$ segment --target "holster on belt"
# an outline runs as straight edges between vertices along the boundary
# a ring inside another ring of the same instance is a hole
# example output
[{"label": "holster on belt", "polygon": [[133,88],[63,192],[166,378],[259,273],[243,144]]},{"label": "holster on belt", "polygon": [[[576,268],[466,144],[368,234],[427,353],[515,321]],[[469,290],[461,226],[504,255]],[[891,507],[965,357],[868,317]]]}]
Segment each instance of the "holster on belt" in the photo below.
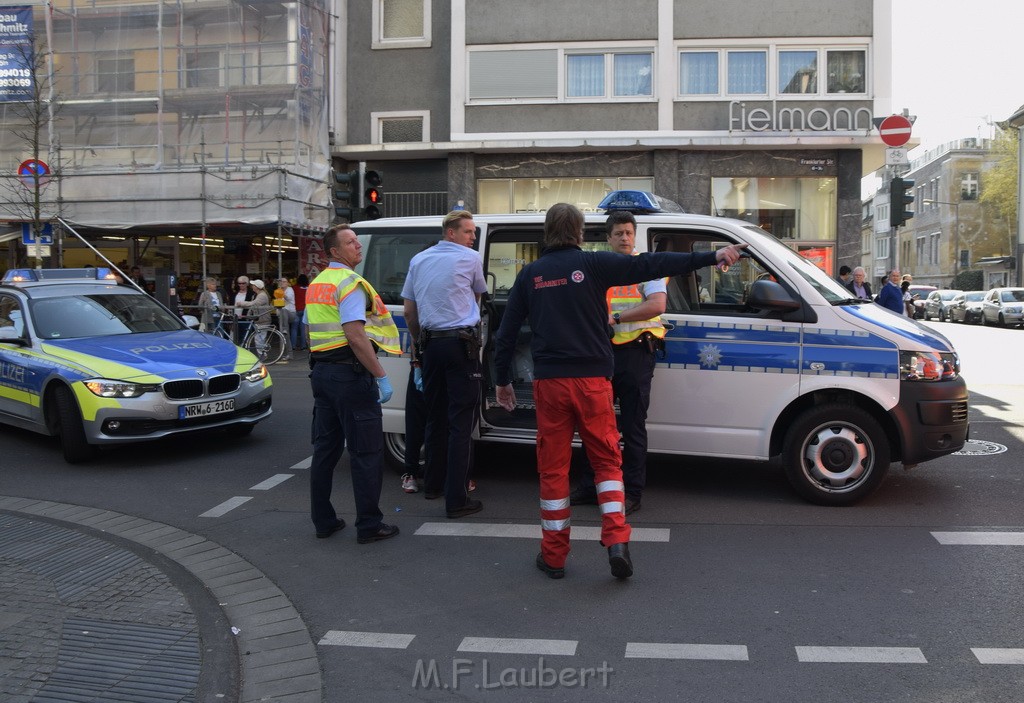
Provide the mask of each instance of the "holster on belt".
[{"label": "holster on belt", "polygon": [[650,332],[644,332],[637,338],[636,343],[652,354],[657,354],[663,358],[665,349],[665,342],[663,338],[660,338]]},{"label": "holster on belt", "polygon": [[480,338],[475,329],[471,330],[459,331],[458,338],[463,344],[468,360],[478,359],[479,352],[482,345]]}]

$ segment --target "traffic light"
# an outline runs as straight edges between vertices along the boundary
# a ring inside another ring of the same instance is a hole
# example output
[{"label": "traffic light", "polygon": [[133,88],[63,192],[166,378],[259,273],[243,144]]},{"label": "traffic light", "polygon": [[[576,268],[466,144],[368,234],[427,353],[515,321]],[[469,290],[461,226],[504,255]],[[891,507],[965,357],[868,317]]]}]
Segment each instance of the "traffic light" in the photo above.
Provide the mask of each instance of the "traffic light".
[{"label": "traffic light", "polygon": [[335,215],[337,219],[354,222],[357,204],[356,200],[360,186],[358,169],[347,172],[334,171],[335,186],[334,191],[334,205]]},{"label": "traffic light", "polygon": [[897,177],[893,177],[890,182],[890,227],[898,227],[903,225],[914,216],[914,211],[907,208],[914,202],[913,190],[916,184],[913,180]]},{"label": "traffic light", "polygon": [[363,184],[365,188],[364,195],[364,214],[366,219],[371,220],[377,219],[383,217],[383,205],[382,176],[379,172],[371,170],[366,170],[363,176]]}]

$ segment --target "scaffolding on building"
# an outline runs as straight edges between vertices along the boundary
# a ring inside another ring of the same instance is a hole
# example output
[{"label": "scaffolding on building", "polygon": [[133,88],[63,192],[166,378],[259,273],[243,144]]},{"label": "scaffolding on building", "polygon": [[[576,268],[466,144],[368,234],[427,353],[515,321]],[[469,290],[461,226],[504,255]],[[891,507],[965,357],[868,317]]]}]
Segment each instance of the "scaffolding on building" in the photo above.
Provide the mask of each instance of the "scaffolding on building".
[{"label": "scaffolding on building", "polygon": [[[45,68],[51,89],[42,98],[50,111],[41,150],[52,174],[40,190],[43,212],[48,218],[61,217],[91,234],[194,236],[276,236],[279,245],[289,235],[322,232],[330,222],[327,68],[329,16],[326,0],[244,0],[57,0],[32,6],[33,43],[48,55]],[[26,221],[23,203],[4,194],[25,187],[18,170],[26,158],[24,138],[24,102],[0,102],[0,220]]]}]

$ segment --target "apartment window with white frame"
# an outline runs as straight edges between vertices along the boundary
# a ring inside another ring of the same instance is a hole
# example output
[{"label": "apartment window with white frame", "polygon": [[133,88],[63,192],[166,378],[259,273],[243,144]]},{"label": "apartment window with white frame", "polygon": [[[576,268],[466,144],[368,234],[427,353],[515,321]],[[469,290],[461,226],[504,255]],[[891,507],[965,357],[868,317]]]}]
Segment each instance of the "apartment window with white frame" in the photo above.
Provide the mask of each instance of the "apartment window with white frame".
[{"label": "apartment window with white frame", "polygon": [[642,53],[583,53],[566,55],[565,82],[565,98],[645,97],[653,96],[652,78],[653,68],[653,54],[649,52]]},{"label": "apartment window with white frame", "polygon": [[932,265],[938,265],[940,262],[940,245],[941,233],[932,233],[929,238],[929,263]]},{"label": "apartment window with white frame", "polygon": [[889,259],[890,243],[890,238],[887,236],[881,237],[875,239],[875,259]]},{"label": "apartment window with white frame", "polygon": [[372,131],[372,144],[401,143],[421,143],[430,141],[429,111],[405,111],[401,112],[379,112],[371,113]]},{"label": "apartment window with white frame", "polygon": [[372,20],[373,28],[372,49],[431,47],[431,0],[372,0]]},{"label": "apartment window with white frame", "polygon": [[978,173],[972,172],[963,174],[961,180],[961,200],[977,200],[979,192],[979,186]]},{"label": "apartment window with white frame", "polygon": [[[867,48],[837,48],[818,46],[777,46],[771,42],[766,46],[734,47],[712,47],[701,41],[691,46],[684,44],[679,46],[679,96],[689,98],[757,95],[769,97],[806,96],[831,97],[866,94]],[[774,85],[769,85],[769,77],[774,77]]]}]

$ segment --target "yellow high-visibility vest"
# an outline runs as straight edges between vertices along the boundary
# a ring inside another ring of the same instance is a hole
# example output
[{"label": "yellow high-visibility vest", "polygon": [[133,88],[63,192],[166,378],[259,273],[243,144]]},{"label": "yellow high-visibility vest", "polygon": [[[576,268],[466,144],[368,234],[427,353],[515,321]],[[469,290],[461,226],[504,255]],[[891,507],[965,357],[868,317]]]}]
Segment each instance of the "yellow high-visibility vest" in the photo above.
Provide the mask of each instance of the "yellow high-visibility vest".
[{"label": "yellow high-visibility vest", "polygon": [[306,292],[306,313],[309,330],[311,352],[316,353],[349,345],[338,315],[338,304],[358,289],[365,291],[369,305],[365,327],[366,336],[381,349],[390,354],[400,355],[399,333],[390,313],[380,297],[368,282],[349,268],[325,268],[309,286]]},{"label": "yellow high-visibility vest", "polygon": [[[666,331],[660,320],[660,315],[648,320],[622,322],[613,326],[614,332],[612,343],[618,345],[627,344],[637,339],[643,332],[648,331],[658,338],[664,338]],[[617,312],[622,313],[642,303],[644,299],[639,283],[625,286],[616,286],[607,290],[606,297],[610,314]]]}]

